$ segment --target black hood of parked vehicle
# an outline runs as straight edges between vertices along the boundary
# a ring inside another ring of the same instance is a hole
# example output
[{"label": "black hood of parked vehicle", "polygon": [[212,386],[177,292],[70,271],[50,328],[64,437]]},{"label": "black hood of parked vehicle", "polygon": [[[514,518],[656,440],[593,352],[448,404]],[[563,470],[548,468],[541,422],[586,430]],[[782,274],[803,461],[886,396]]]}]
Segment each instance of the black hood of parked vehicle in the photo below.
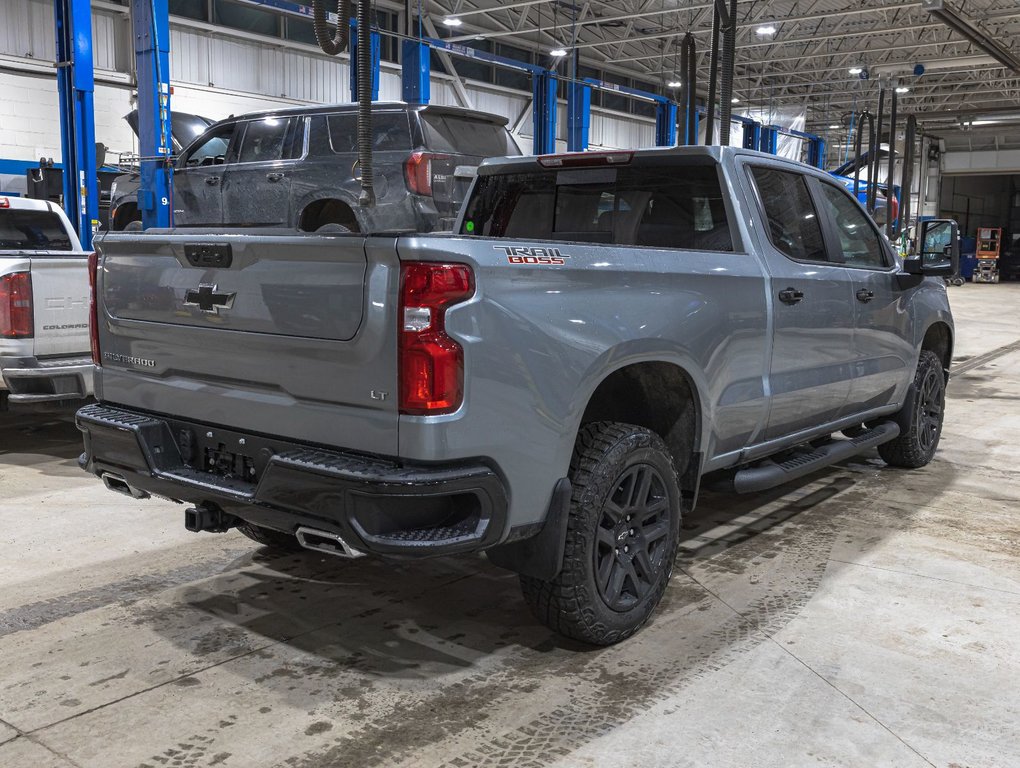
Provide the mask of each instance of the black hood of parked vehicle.
[{"label": "black hood of parked vehicle", "polygon": [[[171,132],[174,143],[173,152],[176,154],[204,132],[214,121],[205,117],[183,112],[171,111]],[[124,117],[137,137],[138,134],[138,120],[139,114],[137,108],[126,115]]]}]

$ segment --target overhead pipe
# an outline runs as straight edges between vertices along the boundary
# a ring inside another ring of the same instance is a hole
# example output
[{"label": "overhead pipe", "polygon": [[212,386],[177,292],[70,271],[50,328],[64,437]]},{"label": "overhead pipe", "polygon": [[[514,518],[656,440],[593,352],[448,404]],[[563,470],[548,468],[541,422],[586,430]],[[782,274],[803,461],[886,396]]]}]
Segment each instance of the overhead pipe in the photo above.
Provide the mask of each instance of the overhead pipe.
[{"label": "overhead pipe", "polygon": [[880,86],[877,120],[877,128],[875,134],[877,138],[877,144],[869,155],[869,173],[867,199],[867,209],[869,214],[874,215],[876,209],[877,187],[877,176],[880,165],[879,160],[886,90],[885,85]]},{"label": "overhead pipe", "polygon": [[717,3],[713,11],[713,19],[710,57],[709,78],[708,101],[706,107],[706,125],[705,146],[713,145],[718,73],[719,66],[721,19],[719,3]]},{"label": "overhead pipe", "polygon": [[890,125],[888,134],[889,140],[889,154],[887,170],[886,231],[887,237],[892,239],[898,222],[892,215],[892,204],[895,196],[894,185],[894,177],[896,150],[897,105],[898,94],[893,86],[890,103]]},{"label": "overhead pipe", "polygon": [[731,123],[733,84],[735,63],[736,37],[737,0],[730,0],[730,4],[727,22],[723,30],[724,43],[721,67],[720,120],[720,145],[729,146]]},{"label": "overhead pipe", "polygon": [[910,225],[912,187],[913,179],[914,149],[917,123],[915,115],[911,114],[906,118],[903,162],[901,178],[901,194],[902,200],[899,210],[899,216],[897,226],[897,233],[902,234]]},{"label": "overhead pipe", "polygon": [[[360,205],[368,207],[375,205],[373,158],[372,98],[373,62],[371,39],[371,0],[357,0],[357,57],[350,65],[356,67],[356,78],[358,94],[358,116],[357,123],[358,161],[362,191],[358,201]],[[317,42],[324,53],[335,56],[349,49],[350,36],[351,0],[337,0],[337,26],[334,34],[329,34],[326,6],[326,0],[313,0],[313,27]]]}]

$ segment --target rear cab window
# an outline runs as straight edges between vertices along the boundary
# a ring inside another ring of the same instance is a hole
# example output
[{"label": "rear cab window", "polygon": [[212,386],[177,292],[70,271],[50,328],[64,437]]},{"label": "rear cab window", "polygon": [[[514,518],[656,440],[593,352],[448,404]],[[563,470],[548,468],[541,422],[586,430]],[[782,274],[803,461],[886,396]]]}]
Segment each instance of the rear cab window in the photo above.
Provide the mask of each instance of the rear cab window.
[{"label": "rear cab window", "polygon": [[0,250],[20,250],[73,251],[73,245],[60,217],[53,212],[10,208],[0,208]]},{"label": "rear cab window", "polygon": [[734,244],[718,167],[714,161],[688,162],[657,166],[645,165],[552,169],[480,176],[465,211],[460,233],[467,235],[608,244],[657,248],[733,252]]},{"label": "rear cab window", "polygon": [[770,240],[775,248],[795,261],[823,262],[828,260],[820,219],[812,201],[805,177],[801,174],[763,166],[750,166],[750,173],[765,215]]},{"label": "rear cab window", "polygon": [[439,112],[426,111],[420,112],[426,147],[431,152],[474,156],[482,158],[520,155],[520,151],[505,127],[500,124],[458,115]]}]

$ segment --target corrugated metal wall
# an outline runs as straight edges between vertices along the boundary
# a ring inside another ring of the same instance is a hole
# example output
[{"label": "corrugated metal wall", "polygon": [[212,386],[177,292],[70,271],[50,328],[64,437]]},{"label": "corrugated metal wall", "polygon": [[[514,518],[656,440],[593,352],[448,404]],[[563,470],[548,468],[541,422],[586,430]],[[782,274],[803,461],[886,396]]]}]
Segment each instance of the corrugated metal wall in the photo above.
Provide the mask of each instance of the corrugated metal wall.
[{"label": "corrugated metal wall", "polygon": [[[235,37],[232,31],[214,34],[205,29],[191,27],[174,19],[171,25],[171,76],[175,89],[174,104],[181,109],[215,118],[281,104],[306,103],[331,103],[349,101],[349,78],[346,58],[326,58],[312,49],[282,40],[272,43]],[[39,67],[31,64],[54,61],[53,0],[0,0],[0,68],[12,74],[22,71],[36,71],[18,89],[38,88]],[[94,7],[93,33],[97,81],[124,94],[102,92],[102,103],[118,113],[110,120],[97,118],[97,139],[119,150],[125,136],[119,125],[119,116],[131,108],[129,83],[117,81],[132,70],[133,58],[128,14]],[[630,115],[592,110],[591,145],[615,148],[650,146],[655,142],[653,122]],[[475,108],[506,116],[515,123],[530,103],[530,94],[499,89],[491,85],[468,82],[466,88]],[[31,157],[40,149],[59,146],[56,112],[46,135],[36,133],[29,148],[7,136],[0,136],[0,158]],[[401,95],[399,71],[385,65],[380,84],[380,99],[399,100]],[[439,104],[459,105],[454,87],[449,80],[437,76],[432,83],[432,102]],[[16,120],[18,115],[14,101],[0,91],[0,119]],[[532,129],[530,115],[520,124],[520,141],[527,150]],[[565,105],[561,104],[559,133],[562,149],[565,141]],[[43,89],[49,93],[54,87],[51,82]]]}]

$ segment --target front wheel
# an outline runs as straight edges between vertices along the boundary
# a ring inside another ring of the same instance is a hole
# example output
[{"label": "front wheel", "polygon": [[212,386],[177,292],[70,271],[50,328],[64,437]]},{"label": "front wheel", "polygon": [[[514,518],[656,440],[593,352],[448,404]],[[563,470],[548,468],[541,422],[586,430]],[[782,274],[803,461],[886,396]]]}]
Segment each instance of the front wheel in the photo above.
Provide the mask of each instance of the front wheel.
[{"label": "front wheel", "polygon": [[941,435],[945,406],[945,376],[942,363],[936,354],[929,350],[922,350],[914,378],[915,397],[908,414],[899,414],[906,417],[900,424],[905,424],[898,438],[878,446],[879,455],[886,463],[894,466],[908,468],[919,468],[929,463],[935,454]]},{"label": "front wheel", "polygon": [[562,571],[551,581],[521,575],[521,585],[526,601],[538,620],[561,634],[593,645],[610,645],[629,637],[645,623],[660,601],[670,578],[679,542],[682,500],[672,457],[660,437],[646,428],[609,421],[585,425],[578,435],[569,473],[573,488]]}]

